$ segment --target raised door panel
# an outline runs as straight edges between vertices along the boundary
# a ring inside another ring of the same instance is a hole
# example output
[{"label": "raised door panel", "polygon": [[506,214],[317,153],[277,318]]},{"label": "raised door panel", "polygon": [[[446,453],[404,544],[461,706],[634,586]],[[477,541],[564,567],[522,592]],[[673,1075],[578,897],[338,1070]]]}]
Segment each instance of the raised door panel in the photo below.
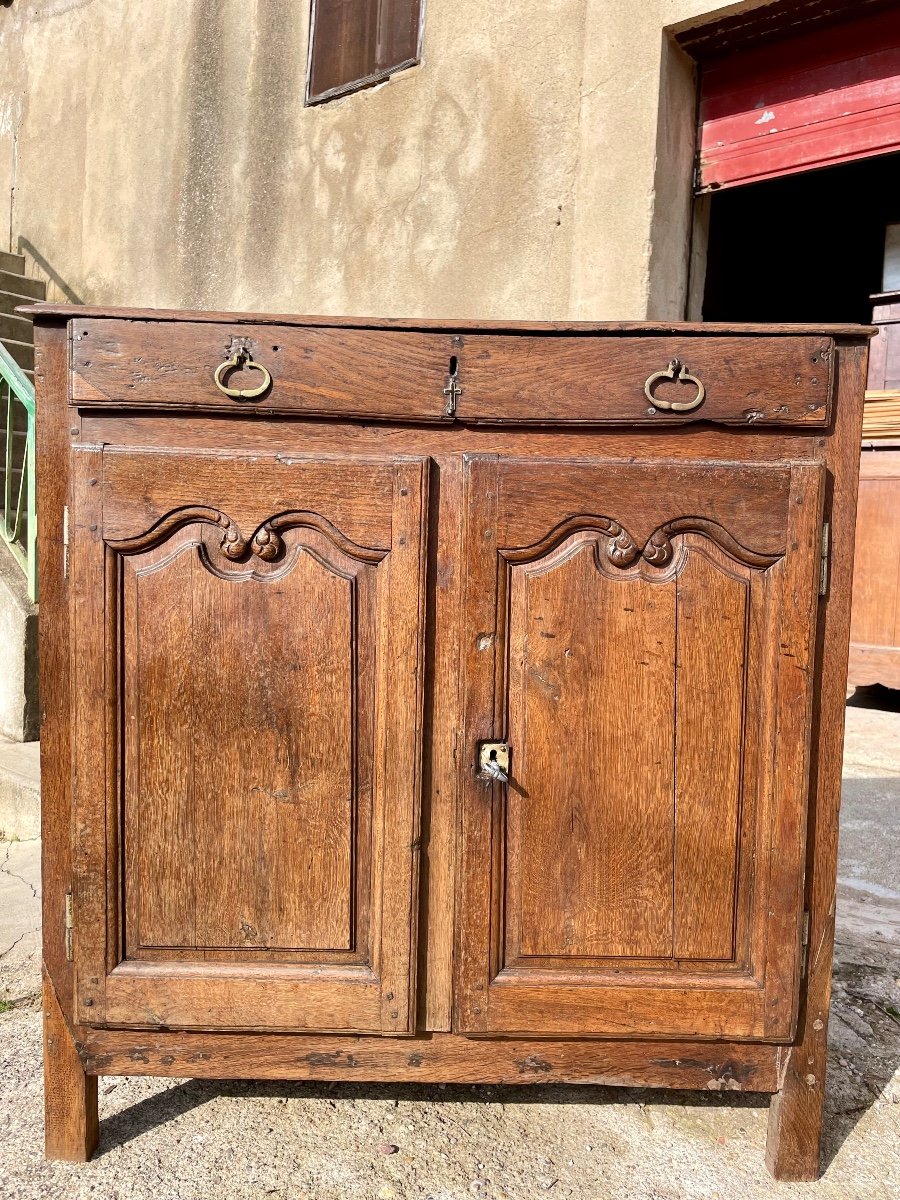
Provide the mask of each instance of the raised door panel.
[{"label": "raised door panel", "polygon": [[[698,464],[530,463],[478,458],[468,463],[466,659],[466,735],[471,763],[462,818],[461,909],[456,1024],[465,1032],[689,1035],[786,1038],[794,1020],[818,550],[823,481],[818,466],[713,467]],[[506,787],[479,776],[475,764],[481,740],[506,740],[511,746],[510,778]]]},{"label": "raised door panel", "polygon": [[[375,606],[373,566],[343,553],[318,529],[286,531],[284,560],[270,570],[216,563],[200,525],[191,525],[148,552],[123,557],[125,830],[127,881],[126,946],[133,957],[164,948],[282,952],[352,950],[358,932],[351,923],[355,856],[369,847],[373,758]],[[367,901],[364,890],[354,907]]]},{"label": "raised door panel", "polygon": [[[412,1025],[421,701],[426,466],[421,460],[221,459],[214,483],[193,455],[78,452],[74,553],[77,703],[89,723],[76,755],[77,848],[76,943],[79,1013],[89,1023],[183,1027],[304,1028],[407,1032]],[[159,479],[180,480],[167,501]]]}]

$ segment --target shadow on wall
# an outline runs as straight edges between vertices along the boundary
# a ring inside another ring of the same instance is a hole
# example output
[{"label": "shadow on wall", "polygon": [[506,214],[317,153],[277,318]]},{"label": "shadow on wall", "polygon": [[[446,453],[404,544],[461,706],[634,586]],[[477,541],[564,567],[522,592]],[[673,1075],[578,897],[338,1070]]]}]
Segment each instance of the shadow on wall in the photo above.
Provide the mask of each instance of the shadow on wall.
[{"label": "shadow on wall", "polygon": [[[51,283],[63,294],[70,303],[77,304],[84,303],[80,297],[57,272],[50,263],[28,239],[21,236],[17,240],[17,252],[28,256],[32,258]],[[6,0],[0,0],[0,4],[4,4]]]}]

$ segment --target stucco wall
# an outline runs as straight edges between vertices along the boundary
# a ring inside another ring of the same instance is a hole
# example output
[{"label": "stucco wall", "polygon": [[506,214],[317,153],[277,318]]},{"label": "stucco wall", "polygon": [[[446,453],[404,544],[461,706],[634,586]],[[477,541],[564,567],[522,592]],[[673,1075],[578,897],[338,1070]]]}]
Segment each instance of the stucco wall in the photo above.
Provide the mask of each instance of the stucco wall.
[{"label": "stucco wall", "polygon": [[663,30],[717,12],[755,7],[662,0],[427,0],[423,63],[374,89],[314,108],[303,107],[308,11],[306,0],[160,0],[151,5],[109,0],[15,0],[0,9],[0,245],[28,254],[30,272],[47,276],[53,296],[90,302],[319,313],[496,318],[629,318],[682,316],[686,284],[694,107],[692,67]]}]

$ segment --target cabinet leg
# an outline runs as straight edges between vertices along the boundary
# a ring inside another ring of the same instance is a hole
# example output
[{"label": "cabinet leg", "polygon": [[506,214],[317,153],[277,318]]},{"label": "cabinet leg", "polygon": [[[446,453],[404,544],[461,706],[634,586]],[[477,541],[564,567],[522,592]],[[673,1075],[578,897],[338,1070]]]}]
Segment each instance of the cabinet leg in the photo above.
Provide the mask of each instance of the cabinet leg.
[{"label": "cabinet leg", "polygon": [[88,1161],[96,1147],[99,1135],[97,1091],[97,1077],[85,1074],[69,1029],[49,977],[45,975],[43,983],[45,1128],[45,1153],[48,1158],[77,1162]]},{"label": "cabinet leg", "polygon": [[766,1165],[776,1180],[798,1182],[813,1181],[819,1178],[824,1105],[825,1063],[825,1037],[791,1048],[780,1091],[773,1096],[770,1104],[766,1152]]}]

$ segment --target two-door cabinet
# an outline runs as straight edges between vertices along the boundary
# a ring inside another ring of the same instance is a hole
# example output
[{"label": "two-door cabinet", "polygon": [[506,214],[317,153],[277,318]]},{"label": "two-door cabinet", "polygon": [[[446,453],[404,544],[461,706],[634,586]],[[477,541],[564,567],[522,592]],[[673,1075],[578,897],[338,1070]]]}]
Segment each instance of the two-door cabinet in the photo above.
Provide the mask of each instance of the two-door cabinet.
[{"label": "two-door cabinet", "polygon": [[47,1153],[83,1160],[98,1141],[96,1077],[103,1074],[434,1082],[586,1082],[772,1093],[769,1164],[780,1179],[816,1176],[822,1116],[853,538],[867,330],[846,328],[620,325],[452,325],[36,307],[40,540]]}]

